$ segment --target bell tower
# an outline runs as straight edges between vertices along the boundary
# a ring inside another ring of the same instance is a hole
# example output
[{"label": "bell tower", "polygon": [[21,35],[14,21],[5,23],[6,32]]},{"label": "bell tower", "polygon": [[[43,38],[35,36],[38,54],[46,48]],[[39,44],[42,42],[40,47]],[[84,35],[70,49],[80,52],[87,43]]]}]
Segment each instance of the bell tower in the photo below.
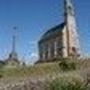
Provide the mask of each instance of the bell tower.
[{"label": "bell tower", "polygon": [[80,47],[79,49],[79,41],[78,37],[77,28],[75,17],[74,6],[73,8],[72,0],[64,0],[64,21],[66,25],[66,31],[67,45],[67,53],[68,55],[66,56],[76,56],[80,54],[79,51]]}]

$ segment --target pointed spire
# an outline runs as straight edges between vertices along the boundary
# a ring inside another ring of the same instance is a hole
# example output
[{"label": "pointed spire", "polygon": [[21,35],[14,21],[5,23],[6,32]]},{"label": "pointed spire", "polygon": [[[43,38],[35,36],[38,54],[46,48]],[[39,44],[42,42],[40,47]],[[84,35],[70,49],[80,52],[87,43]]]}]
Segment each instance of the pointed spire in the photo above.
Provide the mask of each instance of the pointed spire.
[{"label": "pointed spire", "polygon": [[77,54],[75,53],[78,52],[79,46],[78,47],[79,43],[77,29],[77,27],[74,13],[74,6],[73,8],[72,0],[64,0],[64,19],[66,24],[67,38],[67,47],[68,55],[71,55],[73,53]]},{"label": "pointed spire", "polygon": [[72,4],[72,0],[64,0],[64,10],[65,8],[64,12],[65,16],[68,15],[74,15],[74,9]]}]

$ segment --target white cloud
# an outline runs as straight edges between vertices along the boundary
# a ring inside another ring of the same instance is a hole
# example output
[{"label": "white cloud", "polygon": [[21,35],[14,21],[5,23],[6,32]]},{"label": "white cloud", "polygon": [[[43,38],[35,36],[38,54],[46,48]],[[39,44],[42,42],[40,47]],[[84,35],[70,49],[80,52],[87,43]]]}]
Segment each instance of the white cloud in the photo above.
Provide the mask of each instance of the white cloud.
[{"label": "white cloud", "polygon": [[26,63],[29,64],[34,64],[38,59],[38,53],[37,53],[34,52],[30,54],[29,59]]}]

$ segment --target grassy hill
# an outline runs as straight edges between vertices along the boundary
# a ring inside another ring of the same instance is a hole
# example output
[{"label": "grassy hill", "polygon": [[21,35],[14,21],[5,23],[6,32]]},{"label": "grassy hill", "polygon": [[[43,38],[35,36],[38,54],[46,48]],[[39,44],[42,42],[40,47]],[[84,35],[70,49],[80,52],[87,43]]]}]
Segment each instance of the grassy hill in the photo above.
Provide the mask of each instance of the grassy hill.
[{"label": "grassy hill", "polygon": [[[23,77],[34,76],[32,77],[36,76],[34,77],[39,76],[49,75],[50,74],[51,75],[60,73],[64,71],[65,70],[61,70],[65,68],[67,69],[68,67],[69,70],[67,71],[72,71],[70,69],[75,68],[73,67],[75,63],[76,67],[76,71],[78,69],[82,69],[90,67],[90,60],[75,60],[77,61],[73,60],[74,61],[70,60],[68,60],[64,62],[61,61],[62,62],[61,65],[60,64],[60,60],[59,62],[43,63],[36,64],[32,66],[19,66],[15,67],[11,66],[12,67],[4,66],[1,68],[0,69],[0,76],[3,77]],[[62,67],[62,63],[64,64],[63,66],[65,67]],[[67,66],[65,66],[65,64],[66,62]],[[72,65],[70,65],[71,62]]]},{"label": "grassy hill", "polygon": [[[10,66],[2,66],[0,69],[0,77],[1,79],[0,86],[6,86],[6,83],[12,85],[9,87],[11,88],[11,86],[15,86],[11,84],[15,84],[16,85],[15,83],[20,82],[20,84],[20,85],[18,83],[18,87],[19,87],[23,88],[26,84],[26,88],[27,87],[31,88],[32,86],[37,89],[35,89],[36,90],[47,90],[45,89],[50,90],[90,90],[90,86],[89,88],[88,83],[90,83],[90,60],[64,60],[60,61],[45,63],[39,63],[32,66],[16,66],[18,67]],[[18,89],[14,89],[12,90],[17,90]],[[24,84],[21,83],[22,82],[24,82]],[[28,89],[25,89],[25,90],[29,90]],[[20,86],[21,84],[23,85],[21,86]],[[13,87],[16,88],[16,87],[17,86]],[[6,89],[6,90],[10,90],[8,89]],[[33,89],[29,89],[30,90],[31,90]],[[27,83],[28,81],[28,85]],[[40,88],[38,89],[36,88]],[[32,79],[29,79],[30,78]],[[13,89],[11,89],[10,89],[11,90]]]}]

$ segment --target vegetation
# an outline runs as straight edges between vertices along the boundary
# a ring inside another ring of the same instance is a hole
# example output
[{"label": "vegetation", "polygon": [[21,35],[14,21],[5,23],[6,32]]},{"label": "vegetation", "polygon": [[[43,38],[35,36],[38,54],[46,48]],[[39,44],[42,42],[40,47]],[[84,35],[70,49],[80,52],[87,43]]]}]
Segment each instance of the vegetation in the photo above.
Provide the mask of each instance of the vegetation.
[{"label": "vegetation", "polygon": [[1,69],[0,70],[0,75],[1,73],[3,77],[24,77],[33,76],[34,77],[39,76],[43,76],[49,74],[57,73],[60,72],[60,68],[58,64],[59,63],[47,63],[49,64],[45,63],[43,64],[37,64],[33,66],[24,66],[24,67],[22,66],[18,67],[20,66],[16,67],[11,66],[13,67],[5,66]]},{"label": "vegetation", "polygon": [[57,78],[51,82],[50,86],[50,90],[90,90],[90,86],[89,88],[88,85],[84,84],[87,82],[83,82],[85,81],[80,77],[76,75],[72,76],[68,74],[68,75],[63,77]]},{"label": "vegetation", "polygon": [[61,63],[60,61],[59,65],[61,69],[61,70],[66,71],[75,70],[81,68],[79,66],[79,62],[78,64],[77,60],[74,60],[66,58],[66,59],[61,60]]},{"label": "vegetation", "polygon": [[[90,90],[90,87],[88,87],[87,80],[86,80],[81,76],[80,75],[78,72],[78,70],[83,71],[83,69],[88,68],[90,67],[90,61],[88,60],[79,60],[65,59],[61,59],[63,60],[53,62],[45,63],[40,63],[36,64],[33,66],[16,66],[18,67],[12,66],[4,66],[6,65],[2,66],[1,64],[0,73],[0,77],[1,79],[5,78],[5,80],[9,78],[17,78],[14,80],[18,79],[30,77],[36,78],[40,77],[41,78],[45,78],[47,83],[45,84],[48,84],[48,89],[46,90]],[[43,90],[42,88],[41,90]]]},{"label": "vegetation", "polygon": [[71,70],[71,72],[79,69],[80,68],[86,68],[90,67],[90,62],[88,59],[87,61],[83,60],[84,61],[79,60],[65,59],[62,60],[57,62],[57,61],[53,63],[54,62],[44,63],[36,64],[33,66],[20,66],[14,67],[16,66],[9,66],[11,67],[7,66],[1,66],[0,71],[0,75],[3,77],[21,77],[36,76],[34,77],[39,76],[54,75],[55,74],[64,73],[61,71],[65,71],[63,72],[68,71],[70,72]]}]

